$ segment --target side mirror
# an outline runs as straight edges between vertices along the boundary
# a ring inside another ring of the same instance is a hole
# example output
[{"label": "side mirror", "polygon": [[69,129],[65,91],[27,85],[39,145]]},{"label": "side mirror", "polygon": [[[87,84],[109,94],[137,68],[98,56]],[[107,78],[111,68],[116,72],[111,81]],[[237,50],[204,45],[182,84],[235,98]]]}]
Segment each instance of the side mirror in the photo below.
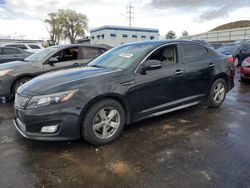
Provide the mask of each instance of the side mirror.
[{"label": "side mirror", "polygon": [[56,57],[51,57],[48,62],[48,64],[51,64],[49,65],[53,66],[55,65],[53,64],[58,62],[58,58]]},{"label": "side mirror", "polygon": [[142,69],[142,73],[145,73],[147,71],[160,69],[162,67],[162,63],[160,61],[156,60],[148,60],[144,65],[144,67]]}]

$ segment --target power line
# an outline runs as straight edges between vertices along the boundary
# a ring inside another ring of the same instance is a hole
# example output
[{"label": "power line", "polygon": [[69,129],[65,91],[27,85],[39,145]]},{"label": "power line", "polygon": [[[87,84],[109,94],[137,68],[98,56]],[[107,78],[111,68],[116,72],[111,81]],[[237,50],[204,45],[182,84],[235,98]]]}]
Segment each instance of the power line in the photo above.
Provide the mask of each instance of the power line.
[{"label": "power line", "polygon": [[129,3],[129,5],[127,5],[127,17],[129,20],[129,27],[133,26],[132,25],[132,19],[134,19],[134,6],[132,6],[132,3]]}]

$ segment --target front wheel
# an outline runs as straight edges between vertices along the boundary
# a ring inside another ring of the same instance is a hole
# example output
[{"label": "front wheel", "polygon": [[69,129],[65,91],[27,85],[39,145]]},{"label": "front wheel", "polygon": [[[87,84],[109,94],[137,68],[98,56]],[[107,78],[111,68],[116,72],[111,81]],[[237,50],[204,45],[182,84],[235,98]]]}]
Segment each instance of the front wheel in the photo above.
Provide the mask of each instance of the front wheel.
[{"label": "front wheel", "polygon": [[208,102],[208,106],[212,108],[216,108],[220,107],[224,100],[225,100],[226,94],[227,89],[225,80],[221,78],[220,78],[216,80],[215,80],[212,85],[210,89],[209,97]]},{"label": "front wheel", "polygon": [[15,95],[19,87],[21,86],[30,80],[32,79],[28,77],[23,77],[25,78],[21,78],[16,81],[13,86],[12,93],[13,91],[13,95]]},{"label": "front wheel", "polygon": [[82,124],[81,133],[83,138],[87,141],[94,145],[102,145],[107,144],[115,140],[121,133],[124,127],[125,123],[125,113],[123,107],[117,101],[110,99],[106,99],[96,103],[91,107],[90,108],[86,114],[84,120]]}]

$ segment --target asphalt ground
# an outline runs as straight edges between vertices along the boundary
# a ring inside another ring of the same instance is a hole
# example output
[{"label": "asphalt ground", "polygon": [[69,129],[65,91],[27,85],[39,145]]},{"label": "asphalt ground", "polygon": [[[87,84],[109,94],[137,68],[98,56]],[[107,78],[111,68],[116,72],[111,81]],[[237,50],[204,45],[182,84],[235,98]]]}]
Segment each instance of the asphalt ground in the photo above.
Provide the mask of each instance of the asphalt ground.
[{"label": "asphalt ground", "polygon": [[236,76],[234,89],[229,92],[223,105],[218,109],[207,109],[206,106],[200,105],[171,113],[126,126],[120,138],[111,144],[100,147],[95,147],[81,140],[66,142],[42,142],[25,139],[16,131],[12,122],[13,114],[13,102],[0,103],[0,188],[21,187],[25,188],[34,187],[126,187],[168,187],[172,188],[177,187],[193,188],[208,187],[233,187],[242,188],[250,187],[250,83],[240,83]]}]

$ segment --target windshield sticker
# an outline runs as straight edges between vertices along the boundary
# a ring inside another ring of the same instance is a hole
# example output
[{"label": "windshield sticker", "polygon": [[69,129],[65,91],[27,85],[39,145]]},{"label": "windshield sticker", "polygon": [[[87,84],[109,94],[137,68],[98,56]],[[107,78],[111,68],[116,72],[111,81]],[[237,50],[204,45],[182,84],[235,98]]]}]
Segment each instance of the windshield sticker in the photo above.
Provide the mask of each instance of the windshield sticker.
[{"label": "windshield sticker", "polygon": [[130,58],[133,57],[133,54],[129,53],[122,53],[118,56],[126,58]]}]

